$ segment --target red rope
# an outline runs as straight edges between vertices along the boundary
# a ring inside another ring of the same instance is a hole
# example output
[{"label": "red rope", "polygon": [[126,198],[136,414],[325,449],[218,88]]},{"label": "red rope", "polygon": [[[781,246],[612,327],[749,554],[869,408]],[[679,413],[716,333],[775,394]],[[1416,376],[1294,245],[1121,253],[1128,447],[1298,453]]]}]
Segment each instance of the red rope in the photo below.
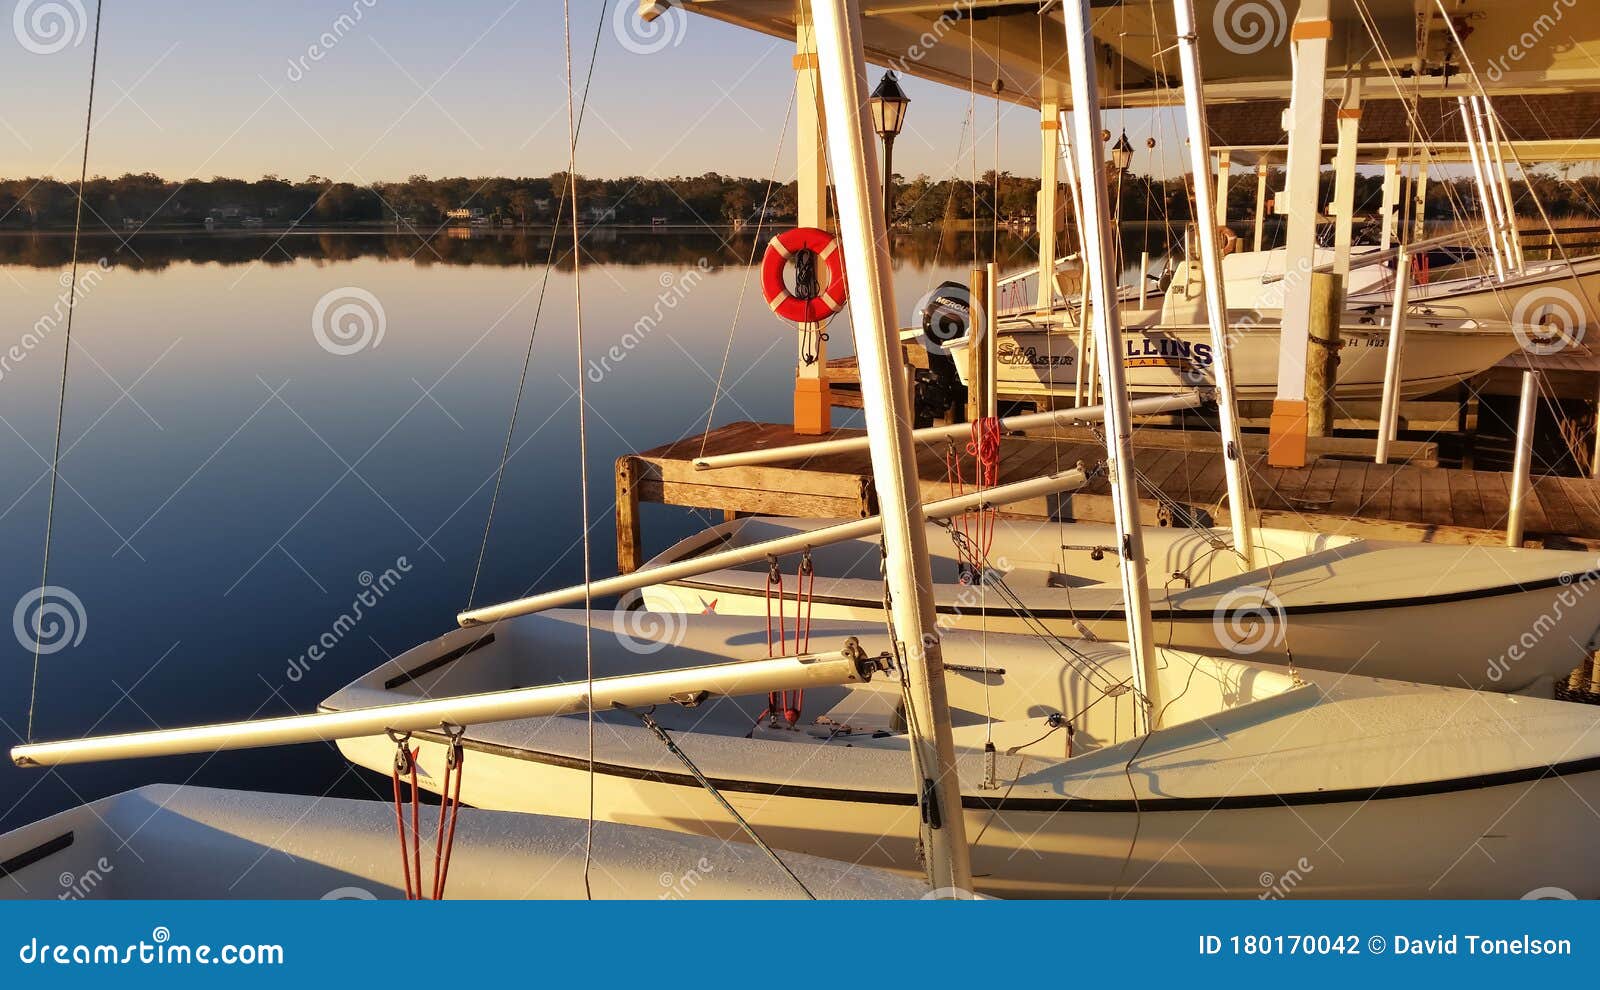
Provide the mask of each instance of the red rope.
[{"label": "red rope", "polygon": [[[441,796],[439,827],[436,837],[436,848],[433,896],[435,900],[442,900],[446,886],[460,804],[460,796],[463,772],[464,749],[460,742],[462,731],[454,731],[447,757]],[[448,828],[445,823],[448,811]]]},{"label": "red rope", "polygon": [[420,791],[418,779],[418,770],[415,751],[410,756],[410,773],[412,816],[411,831],[412,829],[413,855],[412,860],[415,865],[415,897],[420,900],[422,895],[421,882],[420,824]]},{"label": "red rope", "polygon": [[[393,801],[400,848],[404,890],[408,901],[423,898],[420,843],[420,791],[417,752],[409,749],[410,734],[391,733],[397,747],[392,772]],[[464,751],[460,741],[464,728],[445,725],[451,739],[442,783],[440,813],[436,836],[432,899],[443,899],[459,813]],[[411,841],[408,845],[403,801],[401,795],[402,778],[408,775],[410,784],[411,822]]]},{"label": "red rope", "polygon": [[[815,574],[810,553],[808,549],[802,556],[797,575],[796,590],[796,648],[797,654],[809,653],[809,642]],[[795,725],[801,717],[803,709],[804,689],[794,691],[792,707],[789,703],[789,692],[784,692],[784,715],[790,725]]]},{"label": "red rope", "polygon": [[[997,514],[992,507],[965,511],[955,519],[955,528],[963,537],[958,541],[958,556],[965,569],[974,574],[979,573],[989,555],[995,535]],[[995,487],[998,481],[1002,433],[998,417],[982,417],[971,423],[971,439],[964,449],[974,462],[974,487],[980,492]],[[946,453],[947,474],[953,497],[966,494],[960,455],[952,442]]]},{"label": "red rope", "polygon": [[[977,486],[980,491],[995,487],[998,482],[1002,432],[999,419],[995,417],[984,417],[972,423],[972,439],[967,451],[974,456],[976,464]],[[987,560],[994,538],[996,519],[996,513],[993,508],[980,510],[977,527],[981,535],[980,544],[983,559]]]},{"label": "red rope", "polygon": [[[785,595],[782,575],[775,557],[769,557],[769,572],[764,594],[765,598],[767,646],[769,658],[783,655],[787,645],[786,622],[784,612],[784,601]],[[787,692],[769,692],[767,709],[756,717],[757,723],[769,715],[775,719],[787,709]],[[777,595],[778,633],[775,647],[773,632],[773,593],[775,588]]]},{"label": "red rope", "polygon": [[417,884],[413,887],[410,850],[406,841],[406,832],[401,795],[401,781],[403,773],[409,770],[412,783],[413,810],[416,815],[417,784],[415,759],[407,747],[410,734],[398,735],[391,731],[390,736],[396,743],[397,749],[392,769],[393,799],[400,847],[403,878],[406,900],[417,899],[420,894],[420,855],[417,861]]}]

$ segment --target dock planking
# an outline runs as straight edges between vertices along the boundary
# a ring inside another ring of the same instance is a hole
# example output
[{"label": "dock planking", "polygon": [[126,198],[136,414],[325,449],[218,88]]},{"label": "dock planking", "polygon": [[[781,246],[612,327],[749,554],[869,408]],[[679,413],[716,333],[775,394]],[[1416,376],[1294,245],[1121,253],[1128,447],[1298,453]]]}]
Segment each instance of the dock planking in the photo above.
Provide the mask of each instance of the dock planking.
[{"label": "dock planking", "polygon": [[[1465,543],[1500,543],[1510,500],[1507,474],[1415,463],[1377,465],[1368,461],[1324,457],[1301,469],[1267,467],[1264,454],[1248,453],[1252,495],[1264,525],[1401,540]],[[618,459],[619,566],[631,571],[642,561],[637,529],[639,503],[657,503],[739,513],[779,514],[818,518],[855,518],[877,512],[870,458],[865,451],[823,454],[789,462],[699,471],[692,466],[696,457],[809,443],[819,438],[797,435],[788,426],[741,422]],[[1087,487],[1063,497],[1006,507],[1008,515],[1110,522],[1112,506],[1101,445],[1080,433],[1074,437],[1014,436],[1003,439],[999,466],[1001,482],[1017,481],[1084,464],[1093,474]],[[1228,522],[1224,468],[1215,449],[1166,443],[1142,447],[1135,433],[1135,461],[1142,478],[1141,518],[1149,525],[1160,521],[1156,490],[1175,501],[1212,514],[1220,526]],[[1548,475],[1534,480],[1526,523],[1527,538],[1600,548],[1600,481]],[[974,487],[974,465],[966,436],[954,440],[918,443],[915,458],[924,502]],[[961,478],[952,480],[947,465],[952,455],[960,466]],[[861,430],[836,430],[832,438],[861,437]]]}]

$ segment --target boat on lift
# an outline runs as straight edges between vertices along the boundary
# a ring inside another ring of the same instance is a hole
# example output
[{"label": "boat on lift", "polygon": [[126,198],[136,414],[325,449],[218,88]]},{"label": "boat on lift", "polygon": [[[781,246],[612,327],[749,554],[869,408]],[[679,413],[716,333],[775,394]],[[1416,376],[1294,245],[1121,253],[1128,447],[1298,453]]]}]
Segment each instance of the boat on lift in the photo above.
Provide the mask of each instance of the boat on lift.
[{"label": "boat on lift", "polygon": [[[1123,361],[1130,390],[1137,394],[1171,393],[1214,383],[1214,352],[1198,265],[1182,261],[1165,289],[1150,296],[1144,305],[1125,287],[1121,303]],[[1408,400],[1427,396],[1484,372],[1517,349],[1526,329],[1507,321],[1505,313],[1467,316],[1441,302],[1440,307],[1411,306],[1404,326],[1405,354],[1399,394]],[[1223,261],[1236,399],[1267,400],[1277,394],[1283,293],[1283,250],[1228,255]],[[1050,312],[1024,312],[997,318],[995,376],[1002,395],[1075,397],[1078,382],[1089,380],[1081,369],[1079,307],[1072,303]],[[1357,295],[1363,308],[1347,310],[1340,327],[1341,346],[1335,392],[1342,401],[1382,397],[1390,322],[1382,308],[1370,305],[1368,295]],[[962,384],[970,384],[970,348],[982,331],[944,342]],[[1351,269],[1357,293],[1383,285],[1388,276],[1379,265]],[[1371,298],[1385,298],[1385,291],[1375,291]]]},{"label": "boat on lift", "polygon": [[[1595,303],[1600,297],[1600,255],[1570,260],[1531,264],[1501,280],[1491,273],[1433,280],[1409,287],[1407,312],[1415,316],[1507,322],[1536,341],[1550,340],[1553,331],[1565,331],[1576,339],[1561,343],[1555,350],[1581,342],[1584,328],[1600,324],[1600,310]],[[1392,286],[1382,285],[1348,296],[1349,306],[1381,311],[1392,305]],[[1411,358],[1408,340],[1407,361]]]}]

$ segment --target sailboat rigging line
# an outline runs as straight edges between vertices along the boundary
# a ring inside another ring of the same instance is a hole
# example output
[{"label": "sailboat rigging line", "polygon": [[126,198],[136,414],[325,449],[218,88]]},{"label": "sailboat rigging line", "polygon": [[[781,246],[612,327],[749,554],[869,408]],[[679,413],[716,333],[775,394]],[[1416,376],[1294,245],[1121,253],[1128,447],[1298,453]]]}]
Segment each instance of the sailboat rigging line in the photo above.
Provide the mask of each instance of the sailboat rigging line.
[{"label": "sailboat rigging line", "polygon": [[[971,216],[973,226],[972,255],[971,267],[975,270],[979,267],[979,232],[977,226],[979,201],[977,161],[976,102],[976,55],[975,18],[967,18],[968,30],[969,75],[968,80],[969,96],[968,117],[971,121],[970,165],[971,173],[970,185],[972,205]],[[994,306],[994,300],[987,300],[985,305]]]},{"label": "sailboat rigging line", "polygon": [[671,736],[652,716],[653,708],[645,711],[626,709],[659,739],[671,754],[681,762],[694,778],[728,813],[739,827],[763,853],[791,879],[809,899],[816,900],[815,895],[782,859],[773,848],[766,843],[750,824],[721,793],[677,744]]},{"label": "sailboat rigging line", "polygon": [[[493,522],[512,445],[546,294],[554,267],[555,253],[560,240],[553,231],[542,280],[533,318],[503,447],[498,465],[485,527],[469,590],[467,609],[471,609],[485,559]],[[597,25],[573,140],[580,133],[603,26],[606,22],[603,9]],[[555,215],[557,224],[568,201],[569,186],[563,185]]]},{"label": "sailboat rigging line", "polygon": [[[1478,75],[1476,67],[1468,55],[1456,27],[1441,2],[1439,6],[1444,22],[1461,54],[1463,63],[1471,75],[1472,81],[1479,91],[1489,114],[1498,120],[1498,113],[1494,108],[1487,89]],[[1531,197],[1538,209],[1542,221],[1552,236],[1552,252],[1567,264],[1570,278],[1582,297],[1582,287],[1565,246],[1557,236],[1551,219],[1541,198],[1536,195]],[[1517,151],[1514,143],[1505,140],[1505,145],[1526,183],[1529,171]],[[1515,225],[1515,217],[1511,216],[1511,223]]]},{"label": "sailboat rigging line", "polygon": [[[1108,691],[1122,683],[1086,654],[1076,648],[1068,641],[1047,627],[1027,606],[1021,597],[1009,586],[1000,570],[992,565],[984,555],[979,554],[974,557],[978,564],[985,584],[991,583],[1007,608],[1030,627],[1034,635],[1055,653],[1067,665],[1101,691]],[[958,557],[971,552],[969,539],[946,522],[940,522],[956,545]],[[1097,677],[1104,679],[1097,682]]]},{"label": "sailboat rigging line", "polygon": [[[103,3],[98,0],[96,4],[82,154],[73,228],[68,295],[56,420],[50,469],[39,596],[39,604],[42,609],[49,590],[49,568],[54,512],[61,455],[62,438],[70,361],[72,329],[77,300],[78,262],[87,175]],[[33,636],[33,661],[26,731],[26,738],[32,743],[35,719],[43,639],[42,630],[36,627]]]},{"label": "sailboat rigging line", "polygon": [[783,125],[779,133],[774,158],[752,240],[751,248],[730,324],[729,331],[706,419],[699,455],[704,457],[730,358],[744,302],[751,279],[756,267],[756,256],[763,246],[761,235],[773,191],[785,140],[795,107],[798,86],[791,91]]},{"label": "sailboat rigging line", "polygon": [[[585,618],[584,635],[586,692],[585,699],[588,775],[588,800],[584,852],[583,877],[586,897],[592,900],[591,874],[595,819],[595,745],[593,687],[594,679],[592,606],[592,568],[589,520],[586,375],[583,364],[585,352],[581,283],[581,237],[579,232],[576,157],[577,132],[573,104],[571,26],[571,1],[563,0],[564,30],[564,50],[569,156],[567,179],[570,189],[575,331],[577,378],[581,536]],[[605,6],[603,2],[596,31],[605,20]],[[595,59],[591,56],[591,74]]]},{"label": "sailboat rigging line", "polygon": [[[913,798],[921,822],[928,823],[930,819],[930,799],[934,792],[919,747],[913,741],[923,737],[907,674],[908,666],[894,621],[892,601],[893,597],[887,573],[887,549],[880,535],[879,549],[884,621],[901,695],[900,707],[906,722],[907,733],[913,742],[907,749],[912,765],[914,779],[925,783],[916,789]],[[924,845],[926,830],[919,828],[917,849],[920,863],[926,856]]]}]

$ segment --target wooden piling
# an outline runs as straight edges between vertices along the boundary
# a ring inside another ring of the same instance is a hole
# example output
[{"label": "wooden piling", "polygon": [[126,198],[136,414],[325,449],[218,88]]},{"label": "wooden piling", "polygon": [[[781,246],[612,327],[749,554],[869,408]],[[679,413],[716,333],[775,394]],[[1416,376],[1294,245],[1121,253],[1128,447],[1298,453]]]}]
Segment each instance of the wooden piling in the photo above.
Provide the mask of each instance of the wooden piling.
[{"label": "wooden piling", "polygon": [[1306,368],[1307,436],[1330,436],[1336,416],[1334,408],[1334,388],[1339,360],[1342,281],[1336,273],[1314,272],[1310,276],[1311,305],[1309,327],[1309,345],[1311,349]]},{"label": "wooden piling", "polygon": [[989,303],[987,296],[988,274],[986,268],[972,268],[969,281],[971,333],[966,354],[968,364],[968,393],[966,411],[967,421],[975,422],[987,415],[989,390],[994,386],[988,379],[989,366],[987,359],[989,344],[987,339]]},{"label": "wooden piling", "polygon": [[638,457],[623,456],[616,463],[616,505],[615,509],[617,564],[619,574],[633,573],[642,564],[639,481],[644,466]]}]

